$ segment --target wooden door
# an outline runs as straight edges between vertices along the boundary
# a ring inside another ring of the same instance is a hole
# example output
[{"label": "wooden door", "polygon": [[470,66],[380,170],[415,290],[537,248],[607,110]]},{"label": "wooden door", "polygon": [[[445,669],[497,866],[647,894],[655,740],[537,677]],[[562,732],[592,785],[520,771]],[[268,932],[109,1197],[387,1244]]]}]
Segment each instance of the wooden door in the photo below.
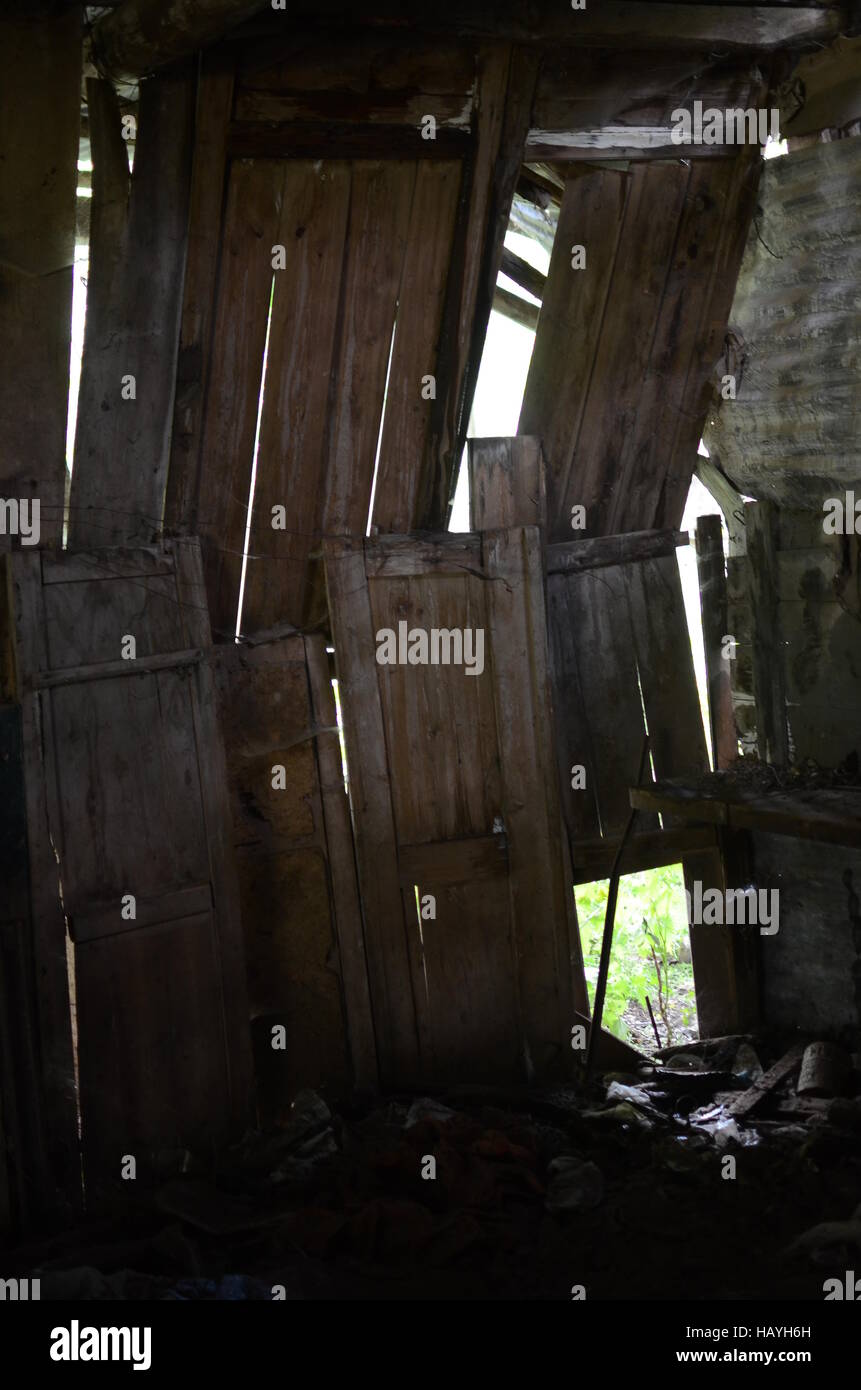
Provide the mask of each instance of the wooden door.
[{"label": "wooden door", "polygon": [[[25,767],[42,1047],[52,1072],[52,1105],[67,1109],[73,1098],[68,1039],[70,1000],[76,1036],[86,1192],[119,1178],[123,1155],[135,1156],[139,1178],[162,1151],[212,1145],[240,1127],[249,1111],[250,1075],[246,996],[224,763],[208,661],[209,625],[197,542],[85,553],[21,552],[12,557],[17,675],[23,708]],[[69,988],[65,978],[67,945],[63,914],[69,935]]]},{"label": "wooden door", "polygon": [[[574,1005],[585,1011],[586,1001],[555,773],[546,659],[541,552],[536,528],[430,540],[402,537],[326,542],[326,570],[342,706],[372,1000],[381,1074],[389,1084],[433,1080],[524,1078],[567,1074]],[[410,629],[483,632],[483,667],[452,664],[379,664],[379,633]]]}]

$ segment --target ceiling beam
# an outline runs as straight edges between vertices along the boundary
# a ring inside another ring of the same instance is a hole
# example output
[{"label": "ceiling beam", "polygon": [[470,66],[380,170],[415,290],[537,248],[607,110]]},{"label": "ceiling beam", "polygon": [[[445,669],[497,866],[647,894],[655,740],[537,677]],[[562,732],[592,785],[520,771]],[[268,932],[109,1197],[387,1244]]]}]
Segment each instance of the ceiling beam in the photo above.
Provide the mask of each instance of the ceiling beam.
[{"label": "ceiling beam", "polygon": [[[407,28],[424,32],[523,43],[601,47],[706,50],[710,52],[767,51],[827,41],[848,28],[847,10],[841,6],[794,3],[758,5],[739,3],[678,3],[648,0],[588,0],[586,9],[575,9],[560,0],[551,6],[514,0],[433,0],[362,0],[348,5],[344,0],[290,0],[290,22],[301,20],[320,26],[355,27],[365,25],[384,31],[390,27],[402,35]],[[246,32],[275,32],[280,17],[270,11],[268,17],[250,24]]]},{"label": "ceiling beam", "polygon": [[99,69],[115,78],[137,78],[190,54],[227,33],[234,27],[265,8],[272,14],[270,0],[123,0],[116,9],[102,17],[95,25],[92,34],[93,57]]}]

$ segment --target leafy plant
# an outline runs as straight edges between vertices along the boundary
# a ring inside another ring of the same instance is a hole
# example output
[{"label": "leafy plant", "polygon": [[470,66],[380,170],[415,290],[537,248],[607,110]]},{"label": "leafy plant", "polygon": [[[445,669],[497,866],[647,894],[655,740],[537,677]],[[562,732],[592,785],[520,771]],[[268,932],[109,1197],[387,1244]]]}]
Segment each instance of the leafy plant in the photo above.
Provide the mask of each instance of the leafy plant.
[{"label": "leafy plant", "polygon": [[[692,968],[678,961],[679,950],[689,941],[681,865],[675,865],[624,876],[621,881],[616,912],[613,946],[604,1007],[603,1026],[625,1040],[629,1035],[623,1017],[632,1001],[645,1008],[646,995],[656,1000],[667,1035],[666,1042],[672,1041],[671,1006],[674,998],[684,999],[683,1027],[690,1021],[691,1011],[687,1001],[692,995]],[[594,1000],[609,883],[604,880],[578,886],[575,891],[587,982]]]}]

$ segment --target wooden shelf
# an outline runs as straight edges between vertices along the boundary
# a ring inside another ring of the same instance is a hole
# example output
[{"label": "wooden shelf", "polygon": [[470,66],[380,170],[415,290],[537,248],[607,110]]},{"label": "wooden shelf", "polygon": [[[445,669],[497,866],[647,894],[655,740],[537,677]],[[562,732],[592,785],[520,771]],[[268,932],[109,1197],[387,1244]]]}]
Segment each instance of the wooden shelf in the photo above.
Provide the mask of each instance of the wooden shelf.
[{"label": "wooden shelf", "polygon": [[679,780],[669,780],[630,790],[630,803],[635,808],[683,818],[687,821],[705,823],[736,829],[756,830],[823,842],[861,847],[861,787],[798,789],[765,793],[744,790],[734,782],[720,783],[716,778],[711,785],[686,783]]}]

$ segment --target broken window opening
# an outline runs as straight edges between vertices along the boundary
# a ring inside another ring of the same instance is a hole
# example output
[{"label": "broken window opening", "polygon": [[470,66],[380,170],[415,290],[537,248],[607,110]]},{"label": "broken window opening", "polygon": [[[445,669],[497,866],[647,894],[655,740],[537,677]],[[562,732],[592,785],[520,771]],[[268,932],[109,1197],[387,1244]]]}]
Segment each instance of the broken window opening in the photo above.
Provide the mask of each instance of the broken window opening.
[{"label": "broken window opening", "polygon": [[[651,1054],[655,1048],[695,1041],[699,1036],[688,918],[682,865],[678,863],[622,876],[620,883],[602,1025],[628,1044]],[[609,886],[609,880],[597,880],[574,887],[590,1006],[594,1001]],[[655,1028],[648,1013],[651,1005]]]}]

